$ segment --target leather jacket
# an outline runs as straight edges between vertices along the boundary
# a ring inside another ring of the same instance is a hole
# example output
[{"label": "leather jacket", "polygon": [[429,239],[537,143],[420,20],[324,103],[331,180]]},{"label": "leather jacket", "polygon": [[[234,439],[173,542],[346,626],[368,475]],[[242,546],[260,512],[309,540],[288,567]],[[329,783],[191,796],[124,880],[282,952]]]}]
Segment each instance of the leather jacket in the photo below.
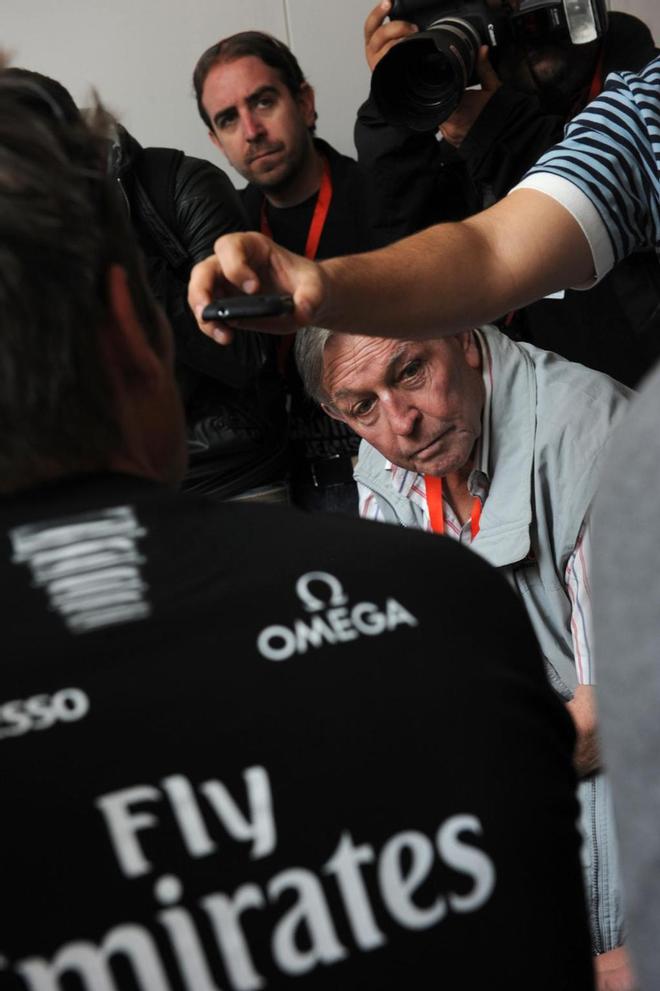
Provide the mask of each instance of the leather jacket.
[{"label": "leather jacket", "polygon": [[144,148],[119,124],[109,166],[120,187],[145,258],[148,277],[154,293],[169,317],[175,340],[175,368],[184,403],[188,428],[189,470],[183,487],[225,498],[281,477],[283,470],[285,422],[283,394],[274,370],[272,341],[266,335],[240,334],[229,347],[220,347],[200,332],[187,303],[187,283],[192,266],[212,253],[214,241],[223,234],[248,227],[241,201],[226,174],[209,162],[169,149]]}]

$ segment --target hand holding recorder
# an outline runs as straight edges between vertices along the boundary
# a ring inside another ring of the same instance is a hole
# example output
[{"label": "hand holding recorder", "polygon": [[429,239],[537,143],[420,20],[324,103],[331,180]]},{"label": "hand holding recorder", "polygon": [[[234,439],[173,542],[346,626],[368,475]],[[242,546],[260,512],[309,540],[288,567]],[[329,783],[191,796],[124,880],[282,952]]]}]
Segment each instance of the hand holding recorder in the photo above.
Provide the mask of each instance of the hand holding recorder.
[{"label": "hand holding recorder", "polygon": [[[253,232],[225,235],[216,242],[213,255],[193,267],[189,287],[188,300],[202,332],[221,344],[230,344],[235,329],[251,329],[278,334],[294,333],[299,327],[317,322],[319,308],[324,296],[324,275],[316,263],[298,256],[275,244],[263,235]],[[246,294],[241,298],[236,295],[237,291]]]}]

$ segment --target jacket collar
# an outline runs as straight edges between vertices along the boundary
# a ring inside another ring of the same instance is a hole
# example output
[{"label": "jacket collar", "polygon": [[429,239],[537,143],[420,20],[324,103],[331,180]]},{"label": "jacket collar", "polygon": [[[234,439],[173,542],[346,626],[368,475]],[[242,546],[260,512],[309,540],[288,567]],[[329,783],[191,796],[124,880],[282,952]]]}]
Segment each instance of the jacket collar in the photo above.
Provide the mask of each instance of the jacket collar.
[{"label": "jacket collar", "polygon": [[494,327],[486,326],[480,331],[485,363],[491,362],[493,384],[490,432],[490,490],[482,511],[480,531],[472,545],[474,550],[496,567],[508,566],[520,562],[528,556],[531,544],[530,533],[532,518],[532,475],[534,468],[534,447],[536,428],[536,384],[533,365],[528,355]]}]

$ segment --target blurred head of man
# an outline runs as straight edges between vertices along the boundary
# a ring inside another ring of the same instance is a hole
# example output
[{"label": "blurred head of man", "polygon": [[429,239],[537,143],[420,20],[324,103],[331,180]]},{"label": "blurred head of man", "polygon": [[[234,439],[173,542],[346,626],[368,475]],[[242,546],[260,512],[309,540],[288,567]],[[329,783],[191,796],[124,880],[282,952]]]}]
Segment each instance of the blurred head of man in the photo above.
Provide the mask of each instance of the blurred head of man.
[{"label": "blurred head of man", "polygon": [[298,335],[296,355],[303,380],[309,393],[320,402],[329,415],[344,422],[394,464],[419,473],[440,476],[459,474],[470,468],[475,444],[480,435],[484,393],[479,346],[473,333],[468,330],[453,337],[423,341],[405,341],[335,333],[309,328]]},{"label": "blurred head of man", "polygon": [[554,16],[550,8],[544,9],[534,5],[515,3],[513,7],[516,15],[513,20],[515,43],[504,50],[497,71],[503,79],[523,91],[537,96],[544,112],[565,115],[575,113],[577,105],[583,103],[595,72],[607,28],[608,17],[605,0],[590,0],[590,4],[582,10],[580,19],[578,5],[572,15],[577,27],[581,23],[585,29],[591,18],[596,37],[585,43],[574,43],[569,33],[570,27]]},{"label": "blurred head of man", "polygon": [[566,40],[542,42],[512,48],[498,65],[498,71],[502,79],[522,91],[536,96],[544,112],[566,116],[573,110],[592,80],[601,48],[600,40],[577,46]]},{"label": "blurred head of man", "polygon": [[261,32],[244,32],[220,41],[205,52],[198,61],[193,77],[199,113],[208,128],[211,139],[231,164],[246,180],[275,195],[296,186],[301,176],[316,169],[316,155],[312,138],[316,117],[314,91],[305,79],[296,59],[284,44]]},{"label": "blurred head of man", "polygon": [[140,258],[111,182],[104,173],[106,135],[61,106],[53,89],[36,74],[0,69],[0,480],[0,491],[9,492],[66,474],[104,470],[124,471],[167,482],[178,482],[185,465],[184,427],[181,407],[172,372],[171,332],[147,287]]}]

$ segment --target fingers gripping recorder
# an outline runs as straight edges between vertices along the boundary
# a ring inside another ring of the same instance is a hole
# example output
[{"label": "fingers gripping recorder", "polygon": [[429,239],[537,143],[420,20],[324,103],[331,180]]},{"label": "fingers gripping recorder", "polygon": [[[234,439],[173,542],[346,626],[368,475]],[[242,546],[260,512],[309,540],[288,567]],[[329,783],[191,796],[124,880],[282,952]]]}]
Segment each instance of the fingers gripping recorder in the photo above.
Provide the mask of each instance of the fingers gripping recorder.
[{"label": "fingers gripping recorder", "polygon": [[252,329],[280,335],[293,333],[300,327],[315,323],[325,294],[323,274],[318,264],[288,251],[258,232],[241,232],[225,235],[216,241],[213,254],[192,268],[187,299],[202,332],[221,344],[228,344],[233,339],[234,329]]},{"label": "fingers gripping recorder", "polygon": [[434,130],[452,114],[460,102],[465,88],[477,84],[476,64],[480,47],[488,44],[492,61],[497,65],[497,56],[509,46],[568,39],[572,45],[586,44],[601,37],[606,31],[606,0],[523,0],[502,6],[498,0],[393,0],[390,17],[414,23],[421,30],[395,44],[376,66],[372,78],[372,93],[381,114],[389,123],[406,126],[419,131]]}]

